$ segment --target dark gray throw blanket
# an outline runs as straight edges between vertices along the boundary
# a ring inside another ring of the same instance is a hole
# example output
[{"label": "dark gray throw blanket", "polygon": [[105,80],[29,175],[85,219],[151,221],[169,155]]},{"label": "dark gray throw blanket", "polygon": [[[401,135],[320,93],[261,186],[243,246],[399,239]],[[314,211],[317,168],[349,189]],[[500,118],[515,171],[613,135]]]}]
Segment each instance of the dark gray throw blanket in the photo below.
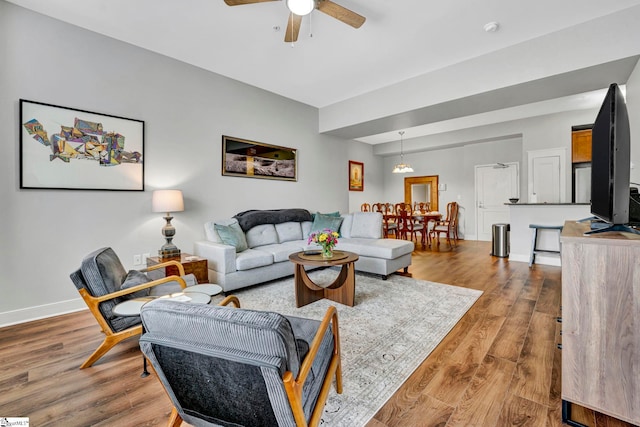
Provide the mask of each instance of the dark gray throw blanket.
[{"label": "dark gray throw blanket", "polygon": [[257,225],[264,224],[276,224],[293,221],[295,222],[312,221],[312,217],[309,211],[305,209],[299,209],[262,210],[249,210],[237,214],[232,218],[236,218],[241,228],[245,232]]}]

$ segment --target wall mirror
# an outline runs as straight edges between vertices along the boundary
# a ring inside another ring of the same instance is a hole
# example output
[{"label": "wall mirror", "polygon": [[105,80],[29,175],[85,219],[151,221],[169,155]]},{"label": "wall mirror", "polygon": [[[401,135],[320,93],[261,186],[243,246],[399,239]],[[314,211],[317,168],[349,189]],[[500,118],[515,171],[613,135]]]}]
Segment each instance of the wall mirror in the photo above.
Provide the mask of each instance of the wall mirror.
[{"label": "wall mirror", "polygon": [[439,198],[438,191],[438,175],[432,176],[408,177],[404,178],[404,202],[412,205],[416,202],[430,202],[432,212],[433,211],[438,211],[438,202]]}]

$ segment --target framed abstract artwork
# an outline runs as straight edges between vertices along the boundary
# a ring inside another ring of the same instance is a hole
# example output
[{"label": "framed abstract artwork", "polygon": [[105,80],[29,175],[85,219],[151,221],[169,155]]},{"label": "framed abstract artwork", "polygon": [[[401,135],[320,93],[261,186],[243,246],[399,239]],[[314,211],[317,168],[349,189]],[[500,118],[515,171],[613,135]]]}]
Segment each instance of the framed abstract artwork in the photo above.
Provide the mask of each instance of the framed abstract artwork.
[{"label": "framed abstract artwork", "polygon": [[20,188],[29,189],[106,190],[125,191],[144,191],[144,123],[143,121],[20,99]]},{"label": "framed abstract artwork", "polygon": [[364,191],[364,164],[361,162],[353,161],[349,160],[349,191]]},{"label": "framed abstract artwork", "polygon": [[247,140],[223,135],[222,140],[222,175],[230,176],[293,181],[297,181],[297,150],[290,148]]}]

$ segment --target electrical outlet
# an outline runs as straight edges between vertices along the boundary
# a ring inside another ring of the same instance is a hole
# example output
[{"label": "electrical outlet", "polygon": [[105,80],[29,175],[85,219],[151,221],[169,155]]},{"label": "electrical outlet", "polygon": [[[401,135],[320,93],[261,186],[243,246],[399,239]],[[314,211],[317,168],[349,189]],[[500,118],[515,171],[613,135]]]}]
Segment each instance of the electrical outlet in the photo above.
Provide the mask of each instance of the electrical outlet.
[{"label": "electrical outlet", "polygon": [[142,263],[141,255],[139,254],[135,254],[133,258],[133,264],[136,265],[141,265]]},{"label": "electrical outlet", "polygon": [[146,265],[147,264],[147,260],[150,256],[150,254],[149,253],[145,253],[143,254],[142,255],[142,263]]}]

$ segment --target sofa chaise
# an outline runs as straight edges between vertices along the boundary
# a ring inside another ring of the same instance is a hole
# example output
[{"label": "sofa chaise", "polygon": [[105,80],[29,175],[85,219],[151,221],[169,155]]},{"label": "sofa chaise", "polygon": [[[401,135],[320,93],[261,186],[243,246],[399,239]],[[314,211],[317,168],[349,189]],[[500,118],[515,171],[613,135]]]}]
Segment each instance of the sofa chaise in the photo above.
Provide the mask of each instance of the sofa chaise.
[{"label": "sofa chaise", "polygon": [[205,239],[194,244],[194,253],[208,260],[208,275],[210,282],[220,285],[225,292],[292,275],[295,267],[289,260],[288,256],[294,252],[316,248],[306,242],[310,233],[328,228],[339,231],[340,237],[335,249],[358,253],[359,259],[355,264],[355,270],[380,275],[385,279],[388,275],[401,269],[406,272],[410,263],[415,244],[411,241],[383,238],[382,214],[375,212],[358,212],[346,214],[311,214],[303,209],[285,209],[268,211],[247,211],[230,218],[205,223]]}]

